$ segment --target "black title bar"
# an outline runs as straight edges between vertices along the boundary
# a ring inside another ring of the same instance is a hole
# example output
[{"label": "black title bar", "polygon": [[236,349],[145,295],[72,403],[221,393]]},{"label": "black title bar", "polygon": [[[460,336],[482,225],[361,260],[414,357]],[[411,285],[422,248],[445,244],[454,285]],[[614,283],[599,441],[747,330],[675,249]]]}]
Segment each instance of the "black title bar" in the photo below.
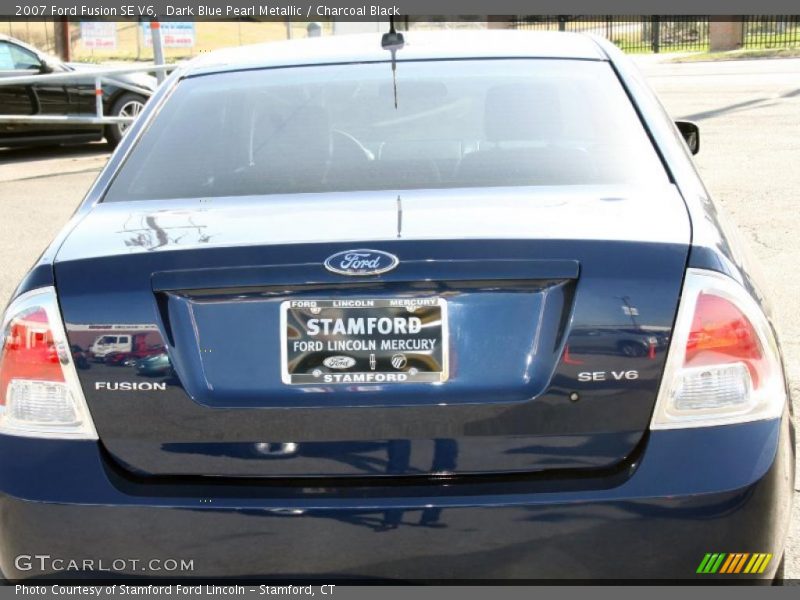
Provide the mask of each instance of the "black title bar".
[{"label": "black title bar", "polygon": [[107,19],[118,20],[162,19],[166,18],[187,20],[202,19],[236,19],[313,21],[332,18],[345,21],[386,19],[390,16],[448,16],[452,20],[460,20],[462,15],[554,15],[558,14],[581,15],[635,15],[648,14],[671,15],[780,15],[800,12],[800,4],[795,0],[730,0],[723,2],[716,0],[569,0],[462,0],[374,0],[342,2],[319,2],[252,0],[140,0],[46,0],[42,1],[0,0],[0,18],[47,19],[65,17],[74,20]]}]

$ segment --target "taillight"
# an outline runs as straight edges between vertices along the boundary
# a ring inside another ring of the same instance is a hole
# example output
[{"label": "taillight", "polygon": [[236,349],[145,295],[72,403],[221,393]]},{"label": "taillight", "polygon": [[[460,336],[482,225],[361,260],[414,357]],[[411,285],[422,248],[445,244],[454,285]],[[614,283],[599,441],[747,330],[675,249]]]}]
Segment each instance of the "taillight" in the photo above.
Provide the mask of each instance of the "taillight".
[{"label": "taillight", "polygon": [[728,277],[713,272],[690,268],[687,273],[664,374],[651,427],[658,429],[726,424],[780,417],[786,404],[785,380],[775,339],[769,324],[760,307],[740,285]]},{"label": "taillight", "polygon": [[61,321],[54,288],[50,287],[30,292],[19,297],[10,305],[3,319],[0,342],[0,434],[5,434],[37,437],[96,439],[96,433],[81,390]]}]

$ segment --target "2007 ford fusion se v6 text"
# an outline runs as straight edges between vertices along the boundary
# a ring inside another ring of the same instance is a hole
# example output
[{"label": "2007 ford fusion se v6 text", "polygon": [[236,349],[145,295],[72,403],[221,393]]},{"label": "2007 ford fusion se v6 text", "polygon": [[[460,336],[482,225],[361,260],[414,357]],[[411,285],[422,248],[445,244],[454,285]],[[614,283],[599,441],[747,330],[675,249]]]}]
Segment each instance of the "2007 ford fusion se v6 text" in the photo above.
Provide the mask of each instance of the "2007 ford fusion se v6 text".
[{"label": "2007 ford fusion se v6 text", "polygon": [[[741,246],[723,225],[691,162],[700,134],[692,122],[672,123],[630,62],[609,42],[582,34],[485,31],[372,35],[295,41],[208,53],[179,67],[156,92],[114,153],[73,218],[25,278],[4,314],[0,365],[0,472],[1,570],[8,580],[60,576],[51,562],[22,571],[13,558],[52,548],[69,560],[167,557],[192,563],[191,577],[345,580],[523,580],[569,578],[727,579],[719,556],[753,556],[736,580],[780,578],[794,476],[794,447],[786,378],[766,301]],[[125,568],[113,573],[122,578],[166,575]]]}]

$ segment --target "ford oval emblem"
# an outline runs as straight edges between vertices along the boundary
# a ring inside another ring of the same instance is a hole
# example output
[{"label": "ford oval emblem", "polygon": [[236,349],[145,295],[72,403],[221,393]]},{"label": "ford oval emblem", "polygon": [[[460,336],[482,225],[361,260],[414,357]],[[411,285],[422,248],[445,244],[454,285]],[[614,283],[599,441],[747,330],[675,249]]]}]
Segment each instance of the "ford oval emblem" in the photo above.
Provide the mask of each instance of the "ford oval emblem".
[{"label": "ford oval emblem", "polygon": [[355,365],[357,361],[353,358],[348,356],[335,355],[337,356],[330,356],[324,359],[323,363],[326,367],[334,369],[346,369],[351,367]]},{"label": "ford oval emblem", "polygon": [[398,258],[392,254],[377,250],[365,249],[355,249],[340,252],[328,257],[324,264],[329,271],[339,274],[351,276],[367,276],[380,274],[393,270],[399,263]]}]

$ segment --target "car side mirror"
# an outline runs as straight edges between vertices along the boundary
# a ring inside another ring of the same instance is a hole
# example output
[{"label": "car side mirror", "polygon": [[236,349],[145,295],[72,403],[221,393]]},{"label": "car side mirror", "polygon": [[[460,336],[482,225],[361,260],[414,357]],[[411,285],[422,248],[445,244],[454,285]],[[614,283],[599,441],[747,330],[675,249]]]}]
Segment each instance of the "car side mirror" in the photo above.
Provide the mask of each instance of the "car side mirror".
[{"label": "car side mirror", "polygon": [[54,72],[54,71],[53,67],[43,60],[41,60],[38,69],[41,74],[48,74]]},{"label": "car side mirror", "polygon": [[691,153],[695,155],[699,152],[700,144],[699,127],[694,122],[688,121],[676,121],[676,125],[684,139]]}]

